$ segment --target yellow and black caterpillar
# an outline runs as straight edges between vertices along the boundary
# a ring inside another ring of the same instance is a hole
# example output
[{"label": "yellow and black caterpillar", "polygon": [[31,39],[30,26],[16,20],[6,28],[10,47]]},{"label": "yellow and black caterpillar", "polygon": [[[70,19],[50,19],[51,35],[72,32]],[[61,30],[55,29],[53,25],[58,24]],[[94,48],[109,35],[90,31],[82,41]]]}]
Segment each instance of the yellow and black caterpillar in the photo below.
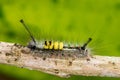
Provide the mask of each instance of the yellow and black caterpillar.
[{"label": "yellow and black caterpillar", "polygon": [[[23,20],[21,19],[20,21],[23,25],[29,34],[32,40],[28,45],[28,48],[35,50],[36,49],[51,50],[61,50],[65,49],[63,50],[67,49],[65,50],[72,49],[70,50],[76,49],[80,51],[80,52],[84,54],[87,50],[86,51],[86,47],[88,44],[92,39],[93,38],[89,38],[87,42],[81,47],[75,46],[77,47],[64,46],[63,42],[54,41],[56,42],[50,41],[44,41],[44,45],[39,45],[38,43],[33,36],[26,25],[25,24]],[[38,46],[42,46],[43,47],[38,47]]]}]

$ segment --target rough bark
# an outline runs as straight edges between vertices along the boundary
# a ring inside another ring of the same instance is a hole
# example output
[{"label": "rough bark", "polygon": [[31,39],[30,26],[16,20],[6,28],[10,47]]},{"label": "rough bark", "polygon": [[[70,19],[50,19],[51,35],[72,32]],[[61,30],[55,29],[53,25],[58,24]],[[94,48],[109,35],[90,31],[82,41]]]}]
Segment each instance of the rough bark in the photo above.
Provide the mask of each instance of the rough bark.
[{"label": "rough bark", "polygon": [[37,56],[35,51],[33,51],[26,47],[20,46],[22,45],[12,43],[0,42],[0,63],[3,64],[13,65],[19,67],[23,68],[27,68],[31,70],[35,70],[44,72],[56,75],[62,77],[69,77],[71,75],[75,75],[92,76],[99,76],[116,77],[120,77],[120,57],[116,57],[102,56],[95,55],[92,57],[71,58],[57,58],[54,56],[50,57],[50,58],[41,56]]}]

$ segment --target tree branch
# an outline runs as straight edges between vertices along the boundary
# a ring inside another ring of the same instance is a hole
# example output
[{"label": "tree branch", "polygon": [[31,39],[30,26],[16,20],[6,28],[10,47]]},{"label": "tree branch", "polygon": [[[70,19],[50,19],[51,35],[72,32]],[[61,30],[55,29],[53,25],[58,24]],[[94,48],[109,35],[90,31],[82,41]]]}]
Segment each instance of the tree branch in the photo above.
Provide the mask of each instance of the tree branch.
[{"label": "tree branch", "polygon": [[[3,64],[7,64],[12,65],[23,68],[27,68],[29,69],[41,71],[52,74],[62,77],[69,77],[71,75],[75,75],[92,76],[99,76],[116,77],[120,77],[120,57],[116,57],[102,56],[95,55],[89,59],[85,57],[81,58],[56,58],[53,54],[51,57],[47,57],[51,55],[49,55],[46,57],[43,51],[38,53],[37,51],[33,51],[26,47],[20,46],[22,45],[12,43],[0,42],[0,63]],[[41,54],[42,52],[42,56],[37,54]]]}]

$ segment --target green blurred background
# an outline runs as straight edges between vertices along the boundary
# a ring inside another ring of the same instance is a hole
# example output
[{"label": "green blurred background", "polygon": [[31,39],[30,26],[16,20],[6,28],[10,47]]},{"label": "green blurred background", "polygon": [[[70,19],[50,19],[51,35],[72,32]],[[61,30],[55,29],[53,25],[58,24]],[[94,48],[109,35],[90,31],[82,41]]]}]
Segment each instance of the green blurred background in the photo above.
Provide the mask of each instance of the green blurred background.
[{"label": "green blurred background", "polygon": [[[19,21],[20,19],[24,19],[24,20],[29,27],[32,33],[38,41],[39,40],[54,40],[63,41],[67,43],[73,43],[74,45],[79,44],[77,45],[81,45],[90,37],[94,38],[93,39],[93,40],[88,47],[92,50],[92,54],[100,55],[119,56],[120,56],[120,33],[119,29],[120,21],[120,0],[0,0],[0,41],[9,42],[19,43],[25,45],[27,44],[30,39],[29,35],[28,34],[22,25]],[[32,80],[80,80],[94,80],[92,79],[101,80],[99,79],[108,80],[115,80],[120,78],[93,77],[77,76],[71,76],[73,77],[67,79],[61,78],[47,74],[41,72],[26,70],[28,69],[22,69],[12,66],[5,65],[1,64],[0,67],[0,80],[6,80],[10,79],[17,80],[23,80],[27,79]]]}]

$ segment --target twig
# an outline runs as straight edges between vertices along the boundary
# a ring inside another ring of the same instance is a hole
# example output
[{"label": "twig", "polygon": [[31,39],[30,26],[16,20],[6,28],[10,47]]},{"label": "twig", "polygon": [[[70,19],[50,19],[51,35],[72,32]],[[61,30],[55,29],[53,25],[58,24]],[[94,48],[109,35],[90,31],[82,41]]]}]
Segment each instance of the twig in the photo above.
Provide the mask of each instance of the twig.
[{"label": "twig", "polygon": [[41,56],[43,57],[38,56],[35,51],[31,51],[29,48],[21,46],[21,45],[16,44],[12,43],[0,42],[0,63],[3,64],[7,64],[16,66],[24,68],[27,68],[31,70],[36,70],[41,71],[52,74],[62,77],[69,77],[71,75],[75,75],[92,76],[99,76],[116,77],[120,77],[120,57],[116,57],[102,56],[95,55],[89,59],[87,58],[75,58],[77,59],[69,58],[58,58],[54,57],[54,56],[49,58],[47,57]]}]

